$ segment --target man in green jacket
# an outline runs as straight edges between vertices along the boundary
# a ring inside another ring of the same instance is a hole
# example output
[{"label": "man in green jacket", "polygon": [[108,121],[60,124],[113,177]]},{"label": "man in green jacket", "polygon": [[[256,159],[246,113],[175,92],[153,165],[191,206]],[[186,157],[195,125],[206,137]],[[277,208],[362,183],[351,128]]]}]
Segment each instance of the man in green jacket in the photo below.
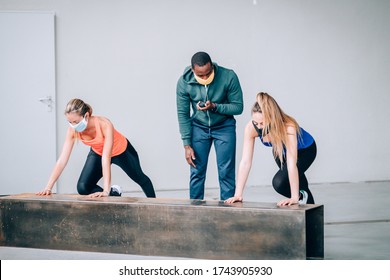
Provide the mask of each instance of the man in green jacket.
[{"label": "man in green jacket", "polygon": [[243,113],[243,99],[242,90],[237,76],[234,71],[220,66],[213,62],[208,54],[204,52],[198,52],[191,58],[191,66],[186,67],[183,74],[179,79],[177,85],[177,111],[180,131],[185,151],[185,157],[190,167],[190,199],[203,199],[208,159],[210,150],[213,143],[215,147],[220,187],[220,199],[225,200],[235,194],[235,165],[236,143],[236,123],[234,116]]}]

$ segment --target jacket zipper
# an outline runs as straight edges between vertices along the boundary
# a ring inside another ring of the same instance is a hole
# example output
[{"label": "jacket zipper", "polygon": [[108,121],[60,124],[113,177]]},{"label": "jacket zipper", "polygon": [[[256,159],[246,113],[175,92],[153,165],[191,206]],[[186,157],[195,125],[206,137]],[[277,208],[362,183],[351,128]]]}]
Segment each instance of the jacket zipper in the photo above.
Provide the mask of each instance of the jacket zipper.
[{"label": "jacket zipper", "polygon": [[[206,111],[208,117],[209,129],[210,131],[211,124],[211,120],[209,110]],[[206,97],[206,101],[207,101],[209,100],[208,95],[208,87],[209,86],[205,85]]]}]

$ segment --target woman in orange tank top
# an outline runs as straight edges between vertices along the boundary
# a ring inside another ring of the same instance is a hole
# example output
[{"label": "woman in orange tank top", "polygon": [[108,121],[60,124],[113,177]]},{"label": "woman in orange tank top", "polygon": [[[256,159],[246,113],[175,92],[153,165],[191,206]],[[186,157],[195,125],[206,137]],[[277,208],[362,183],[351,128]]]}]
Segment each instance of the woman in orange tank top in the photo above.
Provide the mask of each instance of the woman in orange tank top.
[{"label": "woman in orange tank top", "polygon": [[[65,167],[71,154],[75,142],[78,138],[85,144],[91,147],[85,164],[78,181],[77,188],[79,194],[92,197],[115,196],[121,196],[121,188],[116,185],[111,186],[111,164],[113,163],[119,166],[134,181],[139,184],[147,197],[155,197],[155,193],[153,185],[149,177],[144,174],[141,167],[137,152],[127,139],[115,129],[113,125],[107,118],[100,116],[92,116],[92,107],[79,99],[73,99],[69,101],[65,110],[65,115],[70,125],[68,129],[64,145],[60,156],[57,161],[45,189],[37,193],[37,195],[50,195],[52,189]],[[103,177],[103,188],[96,184]]]}]

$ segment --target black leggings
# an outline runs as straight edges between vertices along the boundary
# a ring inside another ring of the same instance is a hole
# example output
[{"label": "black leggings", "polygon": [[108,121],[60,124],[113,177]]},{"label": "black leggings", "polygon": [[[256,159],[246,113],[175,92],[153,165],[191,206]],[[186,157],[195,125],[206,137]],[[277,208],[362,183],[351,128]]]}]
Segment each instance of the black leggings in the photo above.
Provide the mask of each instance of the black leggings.
[{"label": "black leggings", "polygon": [[[110,162],[117,165],[133,180],[138,184],[139,184],[147,197],[156,197],[153,185],[149,177],[144,174],[141,168],[139,158],[137,153],[133,146],[127,140],[127,148],[122,154],[112,157]],[[91,148],[77,184],[78,193],[82,195],[87,195],[96,192],[100,192],[104,190],[96,184],[103,177],[102,168],[102,157],[96,153]]]},{"label": "black leggings", "polygon": [[[307,148],[298,150],[298,156],[297,163],[299,178],[299,189],[308,192],[308,197],[307,204],[314,204],[314,199],[312,194],[308,186],[308,182],[306,177],[304,173],[309,167],[313,162],[316,156],[317,152],[316,144],[315,142]],[[291,193],[290,184],[288,176],[288,172],[286,164],[286,158],[281,169],[281,163],[278,157],[275,160],[280,169],[275,175],[273,179],[272,184],[275,190],[280,194],[286,197],[291,198]]]}]

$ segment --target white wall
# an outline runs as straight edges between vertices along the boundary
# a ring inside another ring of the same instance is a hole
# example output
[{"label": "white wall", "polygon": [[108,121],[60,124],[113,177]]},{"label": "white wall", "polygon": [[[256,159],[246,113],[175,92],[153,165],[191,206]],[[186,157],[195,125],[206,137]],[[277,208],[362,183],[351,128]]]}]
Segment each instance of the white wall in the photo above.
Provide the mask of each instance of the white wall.
[{"label": "white wall", "polygon": [[[173,0],[169,1],[117,0],[42,0],[38,1],[0,0],[0,10],[31,10],[52,11],[56,12],[56,44],[58,135],[58,154],[61,149],[67,125],[62,113],[67,101],[76,96],[92,104],[95,114],[108,116],[119,131],[126,135],[138,150],[144,170],[151,177],[157,191],[163,189],[187,189],[189,169],[185,161],[177,123],[175,100],[176,81],[193,54],[199,50],[206,50],[215,62],[226,67],[234,69],[240,78],[245,98],[245,111],[237,120],[238,145],[237,150],[237,164],[240,158],[243,129],[250,116],[250,108],[258,91],[267,91],[276,98],[284,110],[295,117],[301,125],[315,136],[318,147],[317,160],[307,174],[312,183],[377,180],[389,180],[390,134],[388,127],[390,96],[390,60],[389,47],[390,1],[370,0],[240,0]],[[258,144],[253,168],[248,185],[269,185],[276,168],[270,150]],[[73,192],[88,149],[79,143],[58,185],[60,192]],[[127,191],[139,190],[137,186],[115,166],[113,183],[120,184]],[[207,188],[218,186],[214,155],[211,157]]]}]

